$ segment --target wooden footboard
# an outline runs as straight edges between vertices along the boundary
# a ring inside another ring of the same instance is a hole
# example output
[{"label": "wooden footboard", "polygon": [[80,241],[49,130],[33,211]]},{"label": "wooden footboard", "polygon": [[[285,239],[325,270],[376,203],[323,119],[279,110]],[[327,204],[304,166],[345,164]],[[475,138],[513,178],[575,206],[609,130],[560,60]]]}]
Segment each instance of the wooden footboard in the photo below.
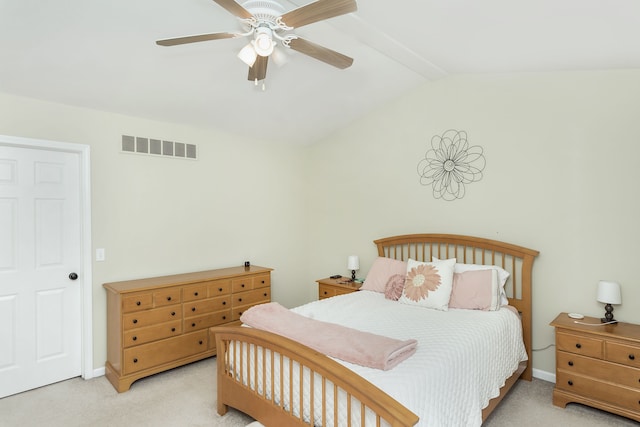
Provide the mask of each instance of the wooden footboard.
[{"label": "wooden footboard", "polygon": [[419,417],[371,383],[335,361],[292,340],[267,332],[244,327],[212,327],[216,337],[217,359],[217,410],[220,415],[226,414],[228,405],[243,412],[267,426],[332,426],[345,425],[362,426],[366,425],[379,426],[385,422],[392,426],[402,427],[415,425]]}]

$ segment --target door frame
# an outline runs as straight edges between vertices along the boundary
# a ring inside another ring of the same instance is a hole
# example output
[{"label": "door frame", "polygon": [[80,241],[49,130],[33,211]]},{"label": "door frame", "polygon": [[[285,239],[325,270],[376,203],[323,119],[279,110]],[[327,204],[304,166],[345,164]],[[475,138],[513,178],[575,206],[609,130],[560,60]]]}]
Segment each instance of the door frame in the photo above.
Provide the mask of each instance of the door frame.
[{"label": "door frame", "polygon": [[81,252],[81,260],[83,276],[83,285],[81,289],[81,308],[82,312],[81,319],[81,372],[84,379],[94,378],[93,363],[93,332],[92,328],[93,304],[92,296],[93,284],[92,278],[91,211],[91,201],[90,146],[83,144],[10,136],[0,134],[0,145],[22,148],[37,149],[74,153],[79,155],[80,177],[80,204]]}]

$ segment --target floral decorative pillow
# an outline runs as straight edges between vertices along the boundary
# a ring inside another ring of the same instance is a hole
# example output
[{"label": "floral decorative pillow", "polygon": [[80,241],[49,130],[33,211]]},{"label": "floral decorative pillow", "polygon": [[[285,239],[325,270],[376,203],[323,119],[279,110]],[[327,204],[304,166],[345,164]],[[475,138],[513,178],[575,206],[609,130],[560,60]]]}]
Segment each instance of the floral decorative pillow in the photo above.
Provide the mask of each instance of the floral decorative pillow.
[{"label": "floral decorative pillow", "polygon": [[421,306],[438,310],[447,311],[453,284],[453,278],[455,259],[429,262],[420,262],[409,258],[407,265],[407,272],[403,292],[398,301],[408,304]]},{"label": "floral decorative pillow", "polygon": [[385,289],[385,298],[390,300],[397,301],[402,294],[404,286],[405,280],[405,274],[394,274],[388,279]]},{"label": "floral decorative pillow", "polygon": [[374,260],[373,265],[368,273],[361,289],[362,290],[366,290],[383,293],[385,292],[387,283],[392,276],[397,274],[404,275],[406,274],[407,264],[406,262],[384,257],[379,257]]}]

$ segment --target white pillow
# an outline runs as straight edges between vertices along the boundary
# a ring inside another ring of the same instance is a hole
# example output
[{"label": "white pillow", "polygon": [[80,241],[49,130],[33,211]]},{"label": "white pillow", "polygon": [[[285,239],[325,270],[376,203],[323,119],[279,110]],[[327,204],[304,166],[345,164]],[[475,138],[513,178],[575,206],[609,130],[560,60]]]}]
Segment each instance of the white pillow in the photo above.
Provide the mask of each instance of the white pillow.
[{"label": "white pillow", "polygon": [[441,261],[425,262],[420,262],[409,258],[407,265],[407,274],[402,295],[399,299],[399,302],[412,305],[416,305],[443,311],[447,311],[452,289],[455,259]]},{"label": "white pillow", "polygon": [[[500,288],[501,305],[508,305],[508,300],[504,288],[505,284],[511,274],[499,266],[491,265],[468,264],[460,263],[456,263],[454,267],[454,273],[462,273],[468,271],[472,271],[492,269],[497,272],[497,277],[499,282]],[[433,262],[440,261],[437,257],[432,257]]]}]

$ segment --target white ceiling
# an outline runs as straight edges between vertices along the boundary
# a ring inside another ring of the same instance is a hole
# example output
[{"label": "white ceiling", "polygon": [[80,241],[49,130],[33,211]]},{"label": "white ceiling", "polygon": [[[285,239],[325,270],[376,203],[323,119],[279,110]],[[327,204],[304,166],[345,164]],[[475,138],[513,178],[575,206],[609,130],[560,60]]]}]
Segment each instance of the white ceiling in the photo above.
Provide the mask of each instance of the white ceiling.
[{"label": "white ceiling", "polygon": [[[0,0],[0,92],[159,120],[209,127],[264,140],[305,144],[319,140],[380,105],[417,86],[454,74],[640,68],[640,2],[636,0],[359,0],[358,12],[298,28],[295,34],[354,58],[353,66],[343,71],[290,50],[288,63],[280,68],[270,62],[264,91],[247,80],[247,68],[235,55],[246,43],[246,39],[228,39],[168,47],[156,46],[155,40],[195,34],[240,30],[237,19],[212,0]],[[281,1],[286,11],[305,4],[311,0]]]}]

